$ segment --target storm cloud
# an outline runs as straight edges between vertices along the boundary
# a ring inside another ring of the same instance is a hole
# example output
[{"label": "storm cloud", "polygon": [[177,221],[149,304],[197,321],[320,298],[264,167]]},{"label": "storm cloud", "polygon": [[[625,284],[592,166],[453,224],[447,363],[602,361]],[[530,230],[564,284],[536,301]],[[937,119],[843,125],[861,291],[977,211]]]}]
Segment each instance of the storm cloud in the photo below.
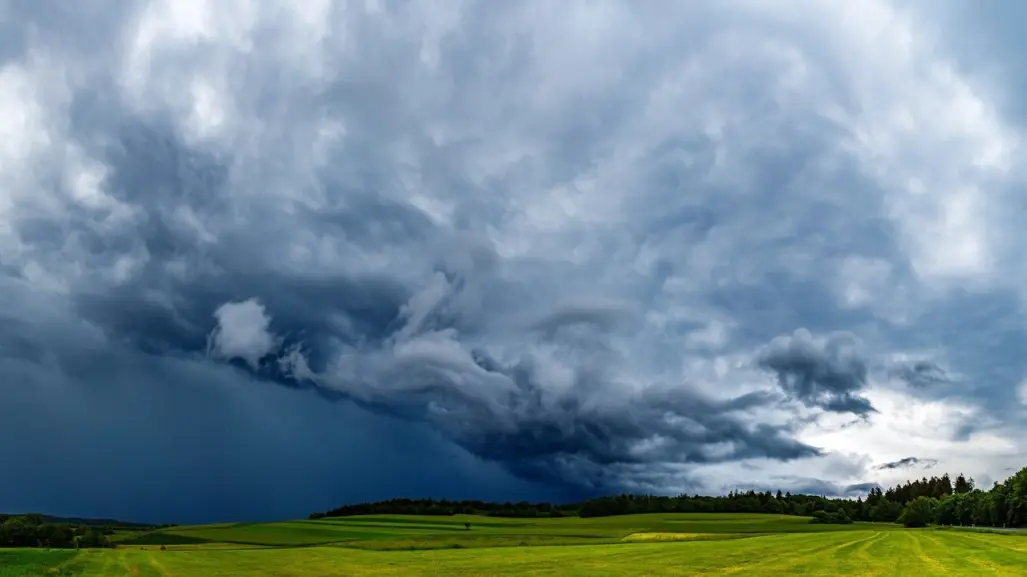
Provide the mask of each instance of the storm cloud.
[{"label": "storm cloud", "polygon": [[926,469],[934,467],[939,462],[935,459],[922,458],[914,457],[906,457],[901,459],[881,464],[875,468],[882,470],[907,469],[918,467]]},{"label": "storm cloud", "polygon": [[900,363],[890,369],[890,374],[915,387],[928,387],[951,383],[953,382],[952,376],[943,368],[929,361],[917,361]]},{"label": "storm cloud", "polygon": [[[120,515],[159,521],[175,513],[192,520],[300,515],[355,499],[424,496],[563,499],[610,491],[717,492],[740,483],[848,495],[877,482],[891,486],[906,454],[940,454],[938,467],[994,477],[1027,458],[1011,441],[1022,437],[1020,387],[1027,373],[1022,277],[1022,129],[1002,92],[1023,82],[1022,67],[946,43],[1003,18],[965,19],[916,2],[789,3],[465,2],[282,3],[276,0],[139,1],[78,3],[0,2],[0,109],[0,172],[0,417],[32,435],[0,436],[0,460],[51,478],[80,478],[92,461],[108,471],[95,485],[126,495]],[[0,509],[108,515],[96,493],[48,498],[56,486],[25,476],[0,481]],[[990,83],[965,73],[974,57],[995,65]],[[168,501],[149,488],[155,478],[182,488]],[[69,446],[81,448],[66,461],[44,458]]]},{"label": "storm cloud", "polygon": [[875,411],[869,401],[857,394],[867,386],[868,366],[859,354],[856,341],[852,335],[844,334],[833,335],[817,340],[805,329],[799,329],[793,335],[777,337],[760,352],[756,361],[759,367],[774,373],[782,390],[809,406],[817,406],[829,411],[855,413],[859,416]]}]

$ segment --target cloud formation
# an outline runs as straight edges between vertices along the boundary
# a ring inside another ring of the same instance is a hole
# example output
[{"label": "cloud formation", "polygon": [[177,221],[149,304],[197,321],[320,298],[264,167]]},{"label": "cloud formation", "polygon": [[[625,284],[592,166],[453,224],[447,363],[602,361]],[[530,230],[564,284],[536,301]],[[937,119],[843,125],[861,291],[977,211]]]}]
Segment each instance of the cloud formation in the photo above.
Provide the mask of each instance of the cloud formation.
[{"label": "cloud formation", "polygon": [[914,457],[906,457],[901,459],[881,464],[875,468],[882,470],[907,469],[918,467],[927,469],[934,467],[939,462],[935,459],[931,459]]},{"label": "cloud formation", "polygon": [[954,379],[944,369],[936,364],[929,361],[917,361],[911,362],[900,363],[891,368],[890,372],[894,376],[915,387],[927,387],[951,383]]},{"label": "cloud formation", "polygon": [[[754,392],[734,397],[715,398],[687,384],[646,383],[637,388],[616,374],[617,356],[598,331],[621,314],[610,307],[578,307],[556,312],[530,325],[521,338],[536,339],[536,348],[505,364],[481,348],[466,348],[446,322],[449,310],[462,301],[461,282],[437,279],[398,309],[401,320],[378,345],[341,347],[322,371],[312,370],[301,343],[279,350],[279,381],[313,385],[387,415],[426,423],[475,456],[502,464],[520,477],[595,491],[609,491],[639,484],[638,476],[653,465],[711,463],[756,458],[788,461],[821,454],[818,449],[790,438],[788,427],[752,421],[752,411],[779,401],[770,392]],[[210,350],[222,359],[241,358],[258,374],[258,363],[281,339],[266,332],[270,321],[259,302],[252,300],[219,306]],[[560,354],[578,357],[560,363]],[[541,326],[544,336],[531,337]],[[581,327],[584,333],[566,333]]]},{"label": "cloud formation", "polygon": [[[424,494],[471,497],[485,493],[575,497],[607,490],[716,492],[741,482],[850,494],[869,483],[892,484],[908,453],[943,455],[937,467],[1000,477],[1007,466],[1023,464],[1021,388],[1027,367],[1018,345],[1027,335],[1023,302],[1021,121],[1004,95],[1023,82],[1021,65],[948,42],[1004,21],[988,11],[969,18],[919,2],[799,3],[464,2],[460,3],[283,3],[276,0],[141,0],[130,2],[0,3],[0,109],[20,111],[0,124],[0,376],[0,405],[23,424],[51,423],[39,446],[54,448],[73,438],[97,456],[131,454],[148,470],[189,487],[177,504],[152,505],[153,496],[135,492],[135,516],[187,509],[221,519],[238,515],[241,505],[211,508],[227,490],[205,488],[195,472],[217,466],[215,456],[173,441],[195,415],[229,427],[209,444],[239,457],[217,470],[226,479],[246,478],[273,458],[250,449],[249,436],[311,475],[266,478],[262,486],[300,491],[319,503],[295,500],[267,510],[324,509],[345,499]],[[97,505],[79,500],[48,504],[42,493],[8,479],[0,508],[76,513]],[[453,484],[441,472],[418,486],[387,481],[433,463],[454,463]],[[346,443],[360,443],[388,464],[357,479],[344,473],[367,456]],[[29,464],[30,450],[0,439],[0,460]],[[114,475],[105,486],[117,491],[146,479]],[[967,73],[981,60],[995,65],[993,78]],[[50,461],[41,468],[63,476],[80,470]]]},{"label": "cloud formation", "polygon": [[875,410],[869,401],[857,395],[867,384],[868,367],[866,363],[859,355],[856,342],[852,335],[838,334],[815,340],[807,330],[799,329],[793,335],[777,337],[759,353],[755,363],[761,368],[774,373],[782,390],[808,406],[814,406],[835,412],[848,412],[860,415],[865,415]]},{"label": "cloud formation", "polygon": [[268,331],[270,320],[263,306],[255,298],[244,301],[225,303],[213,312],[217,323],[208,340],[208,354],[215,358],[228,360],[238,358],[244,360],[254,370],[258,368],[260,359],[272,352],[276,347],[276,340]]}]

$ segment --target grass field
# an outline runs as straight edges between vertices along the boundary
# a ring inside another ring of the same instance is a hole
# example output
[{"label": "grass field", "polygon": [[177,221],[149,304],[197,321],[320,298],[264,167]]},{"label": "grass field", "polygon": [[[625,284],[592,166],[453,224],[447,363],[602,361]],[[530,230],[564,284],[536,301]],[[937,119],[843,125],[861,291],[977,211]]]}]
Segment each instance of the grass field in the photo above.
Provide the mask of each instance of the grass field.
[{"label": "grass field", "polygon": [[[893,524],[839,525],[812,525],[804,518],[776,515],[730,514],[650,514],[586,519],[572,518],[524,520],[467,516],[437,517],[393,516],[372,516],[256,524],[226,524],[177,528],[142,534],[120,536],[121,544],[155,547],[162,545],[175,549],[191,549],[230,544],[241,546],[292,546],[337,545],[353,548],[386,550],[616,543],[635,533],[691,534],[720,539],[757,535],[803,532],[848,531],[855,527],[892,530],[900,528]],[[465,529],[465,522],[471,523],[471,531]]]},{"label": "grass field", "polygon": [[0,577],[46,576],[187,577],[378,575],[693,575],[716,574],[763,575],[1027,575],[1027,536],[951,530],[907,530],[891,524],[813,525],[801,518],[769,515],[670,514],[581,519],[576,518],[525,520],[476,517],[421,517],[377,516],[256,524],[227,524],[176,528],[146,533],[121,533],[119,549],[72,551],[0,550]]}]

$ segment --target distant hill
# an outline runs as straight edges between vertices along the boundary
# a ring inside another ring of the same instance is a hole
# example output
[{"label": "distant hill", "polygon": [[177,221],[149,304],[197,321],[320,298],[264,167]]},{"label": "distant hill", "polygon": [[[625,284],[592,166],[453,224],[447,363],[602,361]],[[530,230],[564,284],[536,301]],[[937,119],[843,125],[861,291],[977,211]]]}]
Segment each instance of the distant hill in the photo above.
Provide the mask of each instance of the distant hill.
[{"label": "distant hill", "polygon": [[[46,523],[66,523],[77,525],[143,530],[160,527],[169,527],[173,525],[162,525],[121,521],[113,519],[96,518],[63,517],[41,514],[42,521]],[[0,519],[11,517],[28,515],[24,513],[16,514],[0,514]]]}]

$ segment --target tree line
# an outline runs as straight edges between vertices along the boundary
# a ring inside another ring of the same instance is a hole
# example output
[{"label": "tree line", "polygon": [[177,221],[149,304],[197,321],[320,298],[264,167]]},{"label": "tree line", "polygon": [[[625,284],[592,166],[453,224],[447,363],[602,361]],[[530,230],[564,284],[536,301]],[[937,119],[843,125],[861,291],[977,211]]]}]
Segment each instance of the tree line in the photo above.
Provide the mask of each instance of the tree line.
[{"label": "tree line", "polygon": [[901,521],[908,526],[924,526],[928,524],[1018,528],[1027,527],[1027,467],[1002,482],[997,482],[989,491],[981,490],[973,486],[972,480],[965,489],[939,495],[928,493],[916,494],[907,502]]},{"label": "tree line", "polygon": [[406,515],[440,515],[469,514],[499,517],[527,518],[538,517],[559,517],[578,514],[578,504],[555,504],[544,502],[503,502],[499,503],[476,500],[463,500],[459,501],[449,500],[396,498],[390,500],[346,505],[321,513],[312,513],[309,519],[363,515],[391,514]]},{"label": "tree line", "polygon": [[66,522],[51,522],[41,514],[9,515],[0,514],[0,547],[79,548],[105,548],[113,546],[109,536],[115,533],[113,528],[86,524]]},{"label": "tree line", "polygon": [[626,494],[608,496],[569,504],[535,503],[499,503],[426,499],[399,499],[342,506],[325,512],[310,515],[311,519],[359,515],[382,514],[438,515],[475,514],[502,517],[555,517],[571,515],[593,517],[649,513],[767,513],[811,517],[813,523],[849,523],[855,521],[903,523],[909,526],[922,526],[929,523],[948,525],[975,525],[1005,527],[1027,527],[1027,467],[986,492],[976,488],[973,479],[960,474],[954,480],[947,474],[913,480],[888,489],[872,488],[865,498],[850,499],[766,491],[734,491],[722,496],[679,495],[667,496]]}]

